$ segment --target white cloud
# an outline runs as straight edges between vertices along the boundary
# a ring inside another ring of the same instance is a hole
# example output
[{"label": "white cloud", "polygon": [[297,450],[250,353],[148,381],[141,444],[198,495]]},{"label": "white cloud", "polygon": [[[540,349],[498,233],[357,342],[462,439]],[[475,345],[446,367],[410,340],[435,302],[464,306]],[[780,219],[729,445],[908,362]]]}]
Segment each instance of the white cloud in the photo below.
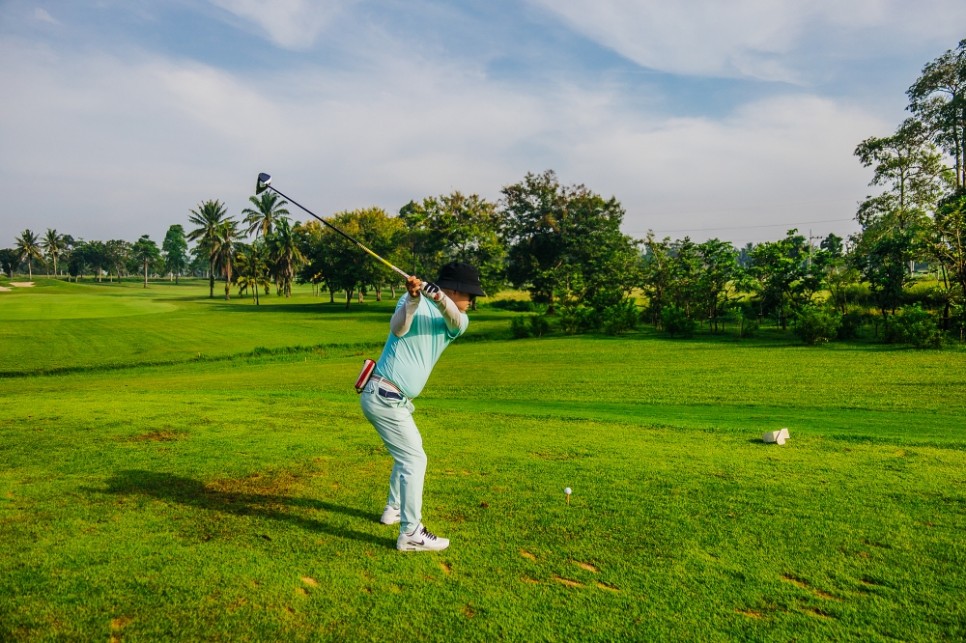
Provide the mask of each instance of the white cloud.
[{"label": "white cloud", "polygon": [[287,49],[304,50],[315,44],[320,35],[338,14],[349,9],[357,0],[274,0],[270,3],[259,0],[209,0],[215,5],[237,16],[253,23],[268,36],[270,40],[279,46]]},{"label": "white cloud", "polygon": [[[698,230],[709,227],[851,218],[868,179],[851,155],[854,144],[881,126],[860,110],[803,93],[749,103],[722,118],[665,118],[632,107],[616,87],[558,86],[535,93],[505,86],[450,64],[404,57],[393,51],[388,60],[371,60],[364,76],[309,66],[263,75],[229,73],[207,65],[148,56],[61,57],[35,45],[0,45],[0,56],[16,63],[0,69],[0,85],[17,89],[1,110],[0,182],[13,219],[4,225],[8,237],[22,230],[51,228],[88,238],[135,238],[146,232],[161,240],[168,225],[186,222],[188,211],[203,200],[219,198],[236,214],[247,205],[258,171],[273,172],[278,187],[320,215],[377,204],[393,213],[409,200],[459,190],[496,199],[502,186],[521,180],[526,172],[554,169],[565,184],[582,183],[605,196],[616,196],[626,208],[625,229],[639,237],[647,230]],[[755,239],[776,238],[776,229],[758,229]]]},{"label": "white cloud", "polygon": [[55,25],[59,25],[61,23],[53,17],[46,9],[40,7],[36,7],[34,11],[34,19],[40,22],[43,22]]},{"label": "white cloud", "polygon": [[[747,78],[803,84],[809,83],[809,57],[816,55],[834,55],[851,49],[855,55],[874,56],[876,49],[861,52],[862,40],[856,36],[869,33],[894,49],[936,40],[938,33],[953,44],[961,37],[962,25],[966,23],[966,5],[958,0],[923,0],[915,3],[902,0],[813,0],[805,3],[800,0],[691,0],[687,2],[665,2],[661,0],[530,0],[577,32],[641,66],[670,73],[730,78]],[[802,47],[810,43],[807,53]]]}]

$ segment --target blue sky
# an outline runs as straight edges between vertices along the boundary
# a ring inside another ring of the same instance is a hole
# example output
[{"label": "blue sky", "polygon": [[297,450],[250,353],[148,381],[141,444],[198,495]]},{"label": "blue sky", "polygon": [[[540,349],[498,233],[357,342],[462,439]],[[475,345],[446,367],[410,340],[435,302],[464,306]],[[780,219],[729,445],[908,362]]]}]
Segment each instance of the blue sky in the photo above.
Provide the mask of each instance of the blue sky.
[{"label": "blue sky", "polygon": [[81,239],[135,239],[146,233],[160,244],[169,225],[181,223],[202,201],[219,198],[236,217],[248,204],[258,171],[271,172],[278,188],[322,215],[378,205],[394,215],[406,202],[458,191],[497,200],[502,187],[522,180],[526,173],[553,169],[564,184],[582,184],[605,197],[615,196],[625,208],[624,232],[640,238],[653,229],[659,236],[727,239],[738,245],[780,238],[791,227],[819,236],[855,232],[855,206],[874,188],[852,152],[861,139],[891,134],[906,115],[906,90],[927,63],[966,37],[966,4],[958,0],[695,0],[675,2],[643,0],[345,0],[337,2],[290,0],[110,0],[37,2],[0,0],[0,190],[0,247],[10,247],[24,228],[42,235],[48,227]]}]

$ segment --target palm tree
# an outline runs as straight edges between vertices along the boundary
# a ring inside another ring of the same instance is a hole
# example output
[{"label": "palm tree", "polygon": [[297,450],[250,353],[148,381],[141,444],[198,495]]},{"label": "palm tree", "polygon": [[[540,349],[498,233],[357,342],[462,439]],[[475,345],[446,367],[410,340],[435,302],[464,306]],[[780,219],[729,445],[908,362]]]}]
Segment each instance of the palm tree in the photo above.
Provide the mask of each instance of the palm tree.
[{"label": "palm tree", "polygon": [[210,243],[210,256],[213,268],[219,268],[225,277],[225,299],[229,300],[229,296],[236,250],[236,243],[239,239],[238,222],[233,218],[229,218],[222,221],[216,228]]},{"label": "palm tree", "polygon": [[209,272],[210,298],[213,298],[214,278],[215,267],[214,262],[213,242],[219,228],[227,215],[224,204],[217,200],[210,200],[201,203],[197,211],[192,209],[189,222],[199,227],[189,233],[187,238],[192,241],[198,241],[199,245],[206,250],[209,257]]},{"label": "palm tree", "polygon": [[264,243],[256,242],[239,250],[235,257],[236,283],[239,288],[239,294],[243,294],[251,287],[254,303],[259,306],[259,288],[269,289],[270,283],[266,275],[267,270],[263,256],[264,252]]},{"label": "palm tree", "polygon": [[287,297],[291,297],[291,285],[298,268],[305,260],[299,246],[297,237],[287,219],[280,219],[277,224],[275,233],[268,238],[270,257],[279,291]]},{"label": "palm tree", "polygon": [[63,235],[58,234],[55,230],[48,228],[41,244],[45,251],[49,262],[53,264],[53,271],[55,276],[57,275],[58,259],[63,254],[66,249],[66,245]]},{"label": "palm tree", "polygon": [[279,196],[273,192],[267,191],[258,196],[252,196],[248,199],[256,208],[247,208],[241,212],[245,216],[244,223],[248,225],[247,234],[256,233],[256,239],[260,232],[262,237],[266,237],[272,233],[275,225],[281,221],[287,221],[289,213],[284,207],[288,202],[284,200],[279,200]]},{"label": "palm tree", "polygon": [[28,267],[29,278],[32,282],[32,260],[35,259],[39,261],[43,261],[41,250],[36,234],[26,228],[16,241],[16,249],[18,260],[22,262],[26,260]]}]

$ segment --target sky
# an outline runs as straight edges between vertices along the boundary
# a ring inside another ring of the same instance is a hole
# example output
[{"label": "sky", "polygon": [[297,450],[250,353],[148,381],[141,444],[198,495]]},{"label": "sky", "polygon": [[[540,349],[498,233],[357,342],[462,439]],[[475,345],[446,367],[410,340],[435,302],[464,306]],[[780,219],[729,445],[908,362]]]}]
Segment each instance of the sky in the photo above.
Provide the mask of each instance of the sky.
[{"label": "sky", "polygon": [[[170,225],[189,226],[189,213],[207,200],[222,200],[229,214],[241,219],[260,171],[272,174],[274,186],[321,216],[375,206],[395,215],[407,202],[459,191],[498,202],[503,187],[551,169],[565,186],[581,185],[624,206],[623,232],[634,237],[721,239],[741,245],[779,239],[792,227],[811,237],[854,234],[857,204],[878,189],[868,185],[873,173],[852,155],[856,145],[870,136],[889,136],[908,115],[906,91],[925,65],[966,37],[966,4],[960,0],[506,0],[62,0],[43,2],[0,0],[0,247],[11,247],[25,228],[42,237],[48,228],[84,240],[135,239],[146,233],[160,245]],[[296,221],[310,218],[292,207]]]}]

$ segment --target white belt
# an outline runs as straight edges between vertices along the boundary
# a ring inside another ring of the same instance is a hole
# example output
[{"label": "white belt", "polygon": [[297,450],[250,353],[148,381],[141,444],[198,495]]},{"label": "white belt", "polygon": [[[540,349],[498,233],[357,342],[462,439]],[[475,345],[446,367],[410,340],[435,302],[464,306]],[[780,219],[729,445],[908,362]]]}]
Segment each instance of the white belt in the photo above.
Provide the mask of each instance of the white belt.
[{"label": "white belt", "polygon": [[393,382],[383,377],[376,375],[372,375],[371,380],[376,384],[375,391],[380,396],[390,399],[403,399],[406,395]]}]

